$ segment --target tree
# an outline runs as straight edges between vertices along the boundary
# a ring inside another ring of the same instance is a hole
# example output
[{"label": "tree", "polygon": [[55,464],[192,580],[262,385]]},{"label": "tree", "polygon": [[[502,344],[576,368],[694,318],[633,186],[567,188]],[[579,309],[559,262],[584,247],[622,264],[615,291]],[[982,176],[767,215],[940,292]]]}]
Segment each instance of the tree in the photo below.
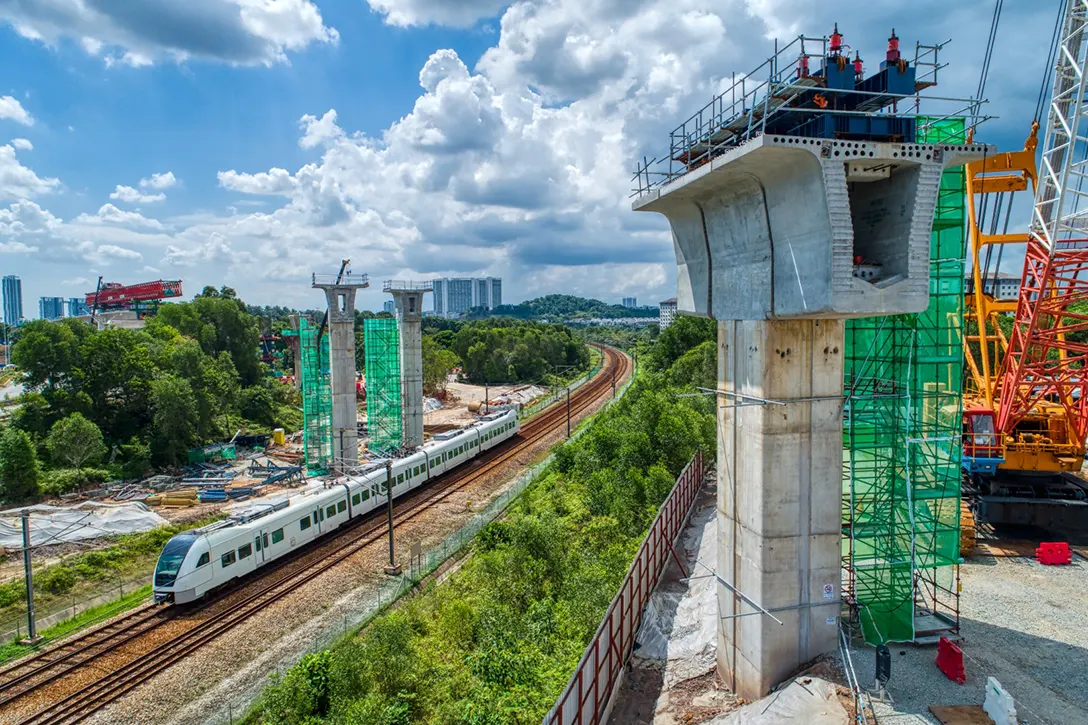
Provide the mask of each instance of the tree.
[{"label": "tree", "polygon": [[426,395],[432,395],[444,389],[449,375],[459,362],[456,354],[450,350],[441,348],[430,336],[423,336],[422,343],[423,390]]},{"label": "tree", "polygon": [[74,413],[52,425],[47,441],[47,446],[53,461],[54,465],[80,469],[89,464],[94,464],[101,460],[106,451],[101,430],[92,422],[79,413]]},{"label": "tree", "polygon": [[152,383],[152,400],[155,435],[153,443],[153,455],[161,463],[176,463],[181,461],[187,451],[195,441],[197,428],[196,398],[189,382],[172,374],[164,374]]},{"label": "tree", "polygon": [[40,492],[39,483],[40,467],[32,440],[26,432],[9,426],[0,435],[0,483],[4,500],[10,502],[22,501],[37,496]]}]

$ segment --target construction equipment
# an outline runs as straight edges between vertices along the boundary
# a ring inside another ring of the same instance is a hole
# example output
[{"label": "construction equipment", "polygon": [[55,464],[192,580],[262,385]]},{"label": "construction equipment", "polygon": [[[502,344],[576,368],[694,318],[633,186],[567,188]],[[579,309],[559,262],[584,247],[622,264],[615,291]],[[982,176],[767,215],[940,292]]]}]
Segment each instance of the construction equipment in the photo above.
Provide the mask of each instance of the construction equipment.
[{"label": "construction equipment", "polygon": [[86,304],[94,311],[106,309],[130,309],[144,303],[155,302],[170,298],[182,297],[182,284],[180,280],[160,280],[129,285],[112,282],[103,284],[100,277],[97,291],[85,294]]},{"label": "construction equipment", "polygon": [[[977,491],[979,517],[986,522],[1088,528],[1088,485],[1078,475],[1084,461],[1088,431],[1088,305],[1088,208],[1088,190],[1083,189],[1088,163],[1088,126],[1080,127],[1086,108],[1088,33],[1088,0],[1068,0],[1060,11],[1051,48],[1051,92],[1041,164],[1036,164],[1039,122],[1035,123],[1022,151],[1001,154],[967,166],[968,207],[973,268],[967,302],[965,353],[971,379],[966,391],[963,418],[963,467],[970,487]],[[1026,256],[1017,300],[998,297],[997,274],[1007,245],[1024,245]],[[1014,194],[1030,190],[1035,196],[1030,230],[1021,234],[1008,232]],[[1041,116],[1043,88],[1036,114]]]}]

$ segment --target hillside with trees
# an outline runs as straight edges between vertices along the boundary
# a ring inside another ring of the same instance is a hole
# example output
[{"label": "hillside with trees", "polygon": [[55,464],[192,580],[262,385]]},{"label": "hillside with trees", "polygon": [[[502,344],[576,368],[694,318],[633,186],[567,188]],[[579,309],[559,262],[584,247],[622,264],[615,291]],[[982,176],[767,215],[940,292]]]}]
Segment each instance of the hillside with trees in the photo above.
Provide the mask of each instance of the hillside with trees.
[{"label": "hillside with trees", "polygon": [[642,317],[657,317],[659,313],[658,306],[648,306],[629,308],[596,300],[569,295],[553,294],[531,300],[515,305],[501,305],[490,311],[475,311],[469,315],[470,318],[490,315],[497,317],[511,317],[522,319],[561,321],[601,318],[608,319],[618,319]]}]

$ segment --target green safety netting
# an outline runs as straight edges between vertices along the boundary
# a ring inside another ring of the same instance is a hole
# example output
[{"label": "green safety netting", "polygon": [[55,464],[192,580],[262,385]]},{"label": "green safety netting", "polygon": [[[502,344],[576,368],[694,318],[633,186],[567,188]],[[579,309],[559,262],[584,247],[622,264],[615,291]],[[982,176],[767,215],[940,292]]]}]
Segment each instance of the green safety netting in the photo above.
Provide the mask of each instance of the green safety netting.
[{"label": "green safety netting", "polygon": [[324,473],[330,468],[332,455],[331,390],[329,364],[329,342],[327,334],[319,335],[320,328],[305,318],[301,318],[299,331],[301,360],[301,390],[303,399],[305,460],[308,471],[313,474]]},{"label": "green safety netting", "polygon": [[[924,313],[850,320],[846,325],[844,460],[843,542],[847,597],[854,607],[867,643],[914,640],[916,617],[943,612],[939,598],[956,596],[948,572],[959,561],[959,529],[963,352],[962,345],[965,236],[965,179],[962,167],[943,172],[931,241],[930,304]],[[918,117],[918,143],[965,143],[964,120]]]},{"label": "green safety netting", "polygon": [[398,326],[395,319],[367,319],[364,325],[365,343],[365,360],[368,428],[370,442],[368,447],[371,452],[383,454],[401,449],[403,439],[403,428]]}]

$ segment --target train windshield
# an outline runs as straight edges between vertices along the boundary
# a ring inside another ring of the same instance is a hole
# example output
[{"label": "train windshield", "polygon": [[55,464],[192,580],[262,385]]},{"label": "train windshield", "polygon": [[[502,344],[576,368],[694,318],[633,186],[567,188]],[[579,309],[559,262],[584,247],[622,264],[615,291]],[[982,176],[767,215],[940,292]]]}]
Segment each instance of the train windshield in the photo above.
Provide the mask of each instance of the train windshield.
[{"label": "train windshield", "polygon": [[178,535],[171,539],[164,548],[159,558],[155,573],[155,586],[169,586],[173,585],[187,553],[197,539],[196,535]]}]

